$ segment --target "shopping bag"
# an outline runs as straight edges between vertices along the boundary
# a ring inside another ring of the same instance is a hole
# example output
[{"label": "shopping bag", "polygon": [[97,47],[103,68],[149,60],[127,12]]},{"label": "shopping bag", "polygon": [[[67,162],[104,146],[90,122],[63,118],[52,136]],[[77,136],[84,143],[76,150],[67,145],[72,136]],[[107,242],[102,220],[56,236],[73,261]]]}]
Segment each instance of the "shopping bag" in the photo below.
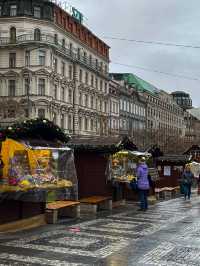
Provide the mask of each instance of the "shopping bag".
[{"label": "shopping bag", "polygon": [[130,186],[133,191],[137,191],[138,189],[138,187],[137,180],[133,179],[130,181]]},{"label": "shopping bag", "polygon": [[182,182],[180,185],[180,194],[184,194],[184,186]]}]

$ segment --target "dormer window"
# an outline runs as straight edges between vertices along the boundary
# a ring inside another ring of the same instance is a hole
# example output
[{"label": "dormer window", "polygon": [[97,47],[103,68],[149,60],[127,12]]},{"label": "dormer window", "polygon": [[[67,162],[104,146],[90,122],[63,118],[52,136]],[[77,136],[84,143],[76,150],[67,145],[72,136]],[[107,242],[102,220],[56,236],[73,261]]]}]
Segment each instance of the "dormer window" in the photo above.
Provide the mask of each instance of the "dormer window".
[{"label": "dormer window", "polygon": [[17,14],[17,5],[11,5],[10,8],[10,16],[16,16]]},{"label": "dormer window", "polygon": [[39,7],[34,7],[34,17],[39,18],[41,18],[41,8]]}]

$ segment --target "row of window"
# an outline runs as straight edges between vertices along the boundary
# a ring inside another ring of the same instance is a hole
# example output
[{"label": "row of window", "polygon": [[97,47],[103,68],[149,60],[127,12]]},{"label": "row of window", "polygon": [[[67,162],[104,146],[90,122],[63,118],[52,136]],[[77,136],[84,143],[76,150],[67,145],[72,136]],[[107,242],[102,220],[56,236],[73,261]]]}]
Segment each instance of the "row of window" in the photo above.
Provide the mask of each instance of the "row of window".
[{"label": "row of window", "polygon": [[[99,60],[97,58],[93,58],[93,57],[90,53],[89,57],[86,51],[83,51],[83,48],[80,48],[74,49],[72,43],[69,43],[69,53],[72,55],[76,55],[77,59],[80,60],[85,63],[92,67],[93,67],[97,70],[106,74],[108,73],[108,69],[107,64],[105,64],[101,61],[100,63]],[[45,35],[46,36],[41,35],[41,31],[38,28],[34,30],[34,40],[39,41],[43,40],[48,42],[50,41],[56,43],[54,44],[59,44],[58,41],[58,36],[56,33],[53,37]],[[17,36],[16,35],[16,29],[15,27],[11,27],[10,30],[10,42],[15,44]],[[61,45],[63,49],[66,49],[66,43],[65,39],[62,39]],[[18,37],[24,41],[25,41],[27,35],[23,35]],[[28,40],[30,40],[30,36],[28,36]]]},{"label": "row of window", "polygon": [[162,107],[171,111],[172,112],[179,114],[181,114],[181,109],[180,111],[177,107],[176,108],[174,104],[168,104],[168,103],[156,98],[149,96],[148,97],[149,102],[151,102],[158,106]]},{"label": "row of window", "polygon": [[[9,15],[12,16],[17,16],[17,8],[18,8],[16,4],[12,4],[11,6],[10,4],[9,11]],[[34,6],[33,9],[33,14],[35,18],[41,18],[41,7],[37,6]],[[4,15],[2,13],[2,6],[0,6],[0,16]]]},{"label": "row of window", "polygon": [[116,130],[120,129],[119,128],[119,121],[115,119],[112,119],[111,122],[111,126],[110,124],[111,128],[111,129]]},{"label": "row of window", "polygon": [[[92,96],[85,94],[80,93],[79,96],[79,105],[82,106],[100,111],[105,112],[109,111],[108,110],[108,105],[106,101],[100,100]],[[66,102],[66,95],[67,97],[67,102],[69,103],[73,103],[73,90],[71,89],[67,89],[63,87],[61,88],[60,97],[59,99],[59,96],[58,85],[54,84],[53,90],[52,91],[52,95],[54,99],[59,100]],[[46,92],[46,80],[42,78],[38,78],[38,95],[43,96],[47,95]],[[12,79],[11,79],[9,80],[8,81],[8,96],[13,96],[11,97],[17,96],[16,89],[16,80]],[[24,79],[24,87],[25,95],[29,95],[30,93],[30,80],[28,79]],[[67,95],[65,94],[68,93]]]},{"label": "row of window", "polygon": [[111,101],[111,112],[117,114],[119,113],[119,104],[117,102]]},{"label": "row of window", "polygon": [[74,35],[79,38],[80,41],[85,43],[92,48],[102,55],[107,57],[108,59],[109,53],[109,47],[99,39],[91,33],[91,31],[86,28],[79,23],[78,21],[74,20],[71,19],[70,15],[69,15],[64,11],[62,12],[61,13],[59,9],[57,10],[55,10],[55,21],[59,26],[62,25],[64,29],[68,32],[70,32]]},{"label": "row of window", "polygon": [[82,131],[94,131],[92,132],[98,131],[99,127],[99,124],[97,120],[91,118],[85,117],[79,117],[79,130]]},{"label": "row of window", "polygon": [[[64,26],[68,25],[68,30],[74,31],[76,28],[76,34],[79,33],[78,35],[80,35],[79,38],[81,38],[83,34],[86,42],[88,42],[88,40],[91,47],[96,49],[97,50],[102,54],[106,56],[108,56],[108,47],[104,44],[99,39],[92,35],[90,38],[86,38],[90,36],[87,36],[86,33],[89,35],[90,33],[91,35],[90,31],[87,31],[87,33],[84,27],[84,31],[80,31],[80,26],[79,28],[76,21],[73,21],[75,27],[70,27],[72,26],[71,22],[72,22],[71,20],[66,23],[66,18],[63,18],[62,20],[62,24],[64,21]],[[12,18],[13,17],[18,15],[18,6],[14,3],[9,6],[9,14]],[[33,9],[33,16],[40,19],[42,16],[42,8],[39,6],[34,6]],[[56,21],[59,25],[60,24],[57,14],[56,12],[55,15],[55,23]],[[0,16],[2,16],[2,6],[0,6]]]},{"label": "row of window", "polygon": [[[82,131],[89,131],[96,132],[99,128],[99,122],[95,119],[81,116],[80,118],[79,116],[79,130]],[[65,115],[67,114],[61,114],[60,119],[60,125],[62,129],[66,129],[70,131],[73,129],[73,115],[71,114]],[[38,117],[41,118],[45,118],[46,113],[45,109],[41,108],[39,108],[38,111]],[[53,113],[53,121],[56,125],[58,122],[58,115],[57,113]]]},{"label": "row of window", "polygon": [[[177,126],[176,128],[174,124],[172,125],[167,124],[159,122],[158,127],[159,129],[174,130],[179,130],[179,129]],[[153,128],[154,126],[154,125],[153,121],[149,120],[147,120],[147,127],[149,128]]]},{"label": "row of window", "polygon": [[129,103],[131,102],[121,99],[120,100],[120,109],[123,111],[130,112],[128,113],[135,114],[140,116],[144,116],[145,118],[146,112],[145,108],[134,103]]},{"label": "row of window", "polygon": [[[95,88],[106,93],[108,89],[107,82],[103,82],[103,80],[96,77],[92,74],[90,76],[90,80],[89,77],[89,73],[85,70],[85,74],[81,68],[79,71],[79,80],[80,82],[84,82],[86,85],[90,85]],[[71,79],[73,79],[73,69],[72,65],[68,65],[68,76],[66,72],[67,69],[66,64],[63,60],[61,63],[61,72],[60,70],[61,75],[66,76],[67,76]],[[46,64],[46,51],[44,50],[39,50],[38,53],[38,62],[40,66],[45,66]],[[9,54],[9,67],[11,68],[15,68],[16,66],[16,52],[12,52],[10,53]],[[25,52],[25,66],[30,66],[31,59],[30,56],[30,51],[28,50],[26,51]],[[52,65],[55,72],[58,72],[58,60],[55,56],[52,60]],[[84,75],[84,80],[83,77],[83,73]]]},{"label": "row of window", "polygon": [[105,93],[109,92],[108,91],[108,89],[107,82],[103,82],[103,80],[101,79],[99,79],[92,74],[91,73],[89,77],[89,73],[86,71],[84,72],[80,67],[79,72],[79,82],[83,82],[87,85],[91,85],[89,86],[94,87],[99,90]]},{"label": "row of window", "polygon": [[141,121],[135,120],[129,121],[131,120],[125,119],[120,119],[120,129],[125,130],[141,130],[145,129],[145,123]]},{"label": "row of window", "polygon": [[[73,93],[72,89],[65,90],[67,89],[63,87],[61,89],[60,95],[60,99],[59,96],[58,87],[55,83],[53,90],[52,91],[52,95],[51,95],[54,99],[59,100],[70,103],[73,103]],[[42,78],[39,78],[38,81],[38,95],[43,96],[47,95],[46,90],[46,80]],[[13,96],[11,97],[17,96],[16,89],[16,80],[12,79],[11,79],[9,80],[8,81],[8,96]],[[31,93],[30,90],[30,81],[27,77],[25,80],[24,78],[24,89],[25,95],[29,95]],[[65,94],[68,92],[68,95]],[[66,101],[66,97],[67,95],[67,99]]]},{"label": "row of window", "polygon": [[162,111],[158,111],[154,109],[150,108],[148,108],[148,116],[150,117],[154,117],[154,118],[156,117],[162,120],[166,120],[164,121],[172,123],[177,123],[181,124],[183,121],[183,120],[176,116],[170,113],[167,113]]},{"label": "row of window", "polygon": [[107,102],[97,98],[92,95],[85,94],[81,93],[79,93],[79,105],[82,106],[83,106],[87,108],[95,109],[95,110],[107,113],[108,109],[108,105]]}]

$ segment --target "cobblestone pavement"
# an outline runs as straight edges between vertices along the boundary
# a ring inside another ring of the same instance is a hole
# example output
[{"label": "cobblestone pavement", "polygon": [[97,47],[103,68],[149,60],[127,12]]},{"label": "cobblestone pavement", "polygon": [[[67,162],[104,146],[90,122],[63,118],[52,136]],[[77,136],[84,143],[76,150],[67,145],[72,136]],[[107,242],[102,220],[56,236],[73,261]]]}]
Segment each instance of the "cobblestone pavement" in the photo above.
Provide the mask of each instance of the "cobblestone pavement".
[{"label": "cobblestone pavement", "polygon": [[22,232],[6,234],[0,234],[0,265],[15,265],[19,266],[28,265],[34,266],[39,265],[51,265],[59,266],[63,265],[72,266],[98,265],[107,266],[124,266],[129,265],[144,266],[151,265],[168,266],[172,265],[181,266],[200,266],[200,197],[194,195],[190,203],[180,198],[158,203],[150,208],[147,212],[138,212],[136,206],[129,204],[125,207],[119,210],[114,210],[113,213],[103,213],[98,218],[80,220],[78,223],[73,222],[56,225],[50,225]]}]

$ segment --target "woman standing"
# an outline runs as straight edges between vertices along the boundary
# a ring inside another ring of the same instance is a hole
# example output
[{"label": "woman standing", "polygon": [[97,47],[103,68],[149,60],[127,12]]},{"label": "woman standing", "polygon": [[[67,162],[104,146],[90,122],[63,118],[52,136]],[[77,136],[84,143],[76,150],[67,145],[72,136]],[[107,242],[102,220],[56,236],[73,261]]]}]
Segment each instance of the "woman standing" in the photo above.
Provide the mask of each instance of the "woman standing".
[{"label": "woman standing", "polygon": [[148,192],[150,187],[148,177],[148,167],[146,164],[145,159],[143,156],[139,161],[139,165],[137,169],[137,181],[139,194],[140,206],[140,211],[146,211],[148,208],[148,198],[147,200]]},{"label": "woman standing", "polygon": [[188,197],[188,200],[190,200],[191,192],[191,188],[194,177],[193,173],[191,172],[190,167],[191,166],[187,165],[186,164],[185,169],[182,176],[181,182],[183,187],[183,190],[185,201]]}]

